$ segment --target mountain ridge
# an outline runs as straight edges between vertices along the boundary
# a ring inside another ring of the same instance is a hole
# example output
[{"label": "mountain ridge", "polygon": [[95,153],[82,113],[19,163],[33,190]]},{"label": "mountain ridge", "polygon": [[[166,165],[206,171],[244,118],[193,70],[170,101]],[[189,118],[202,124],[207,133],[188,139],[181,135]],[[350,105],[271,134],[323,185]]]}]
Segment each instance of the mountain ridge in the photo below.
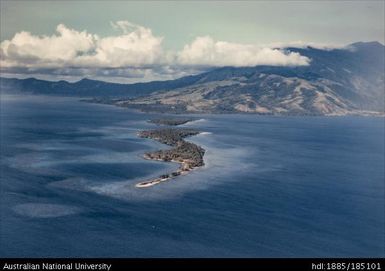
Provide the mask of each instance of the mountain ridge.
[{"label": "mountain ridge", "polygon": [[135,99],[121,100],[114,102],[120,106],[128,106],[138,108],[144,111],[172,112],[177,113],[232,113],[236,112],[281,115],[359,115],[376,114],[383,115],[384,111],[384,45],[375,42],[353,44],[343,49],[324,50],[310,47],[304,48],[287,48],[311,59],[310,66],[287,67],[263,66],[241,68],[225,67],[208,72],[194,85],[164,92],[153,93],[147,97],[140,97]]},{"label": "mountain ridge", "polygon": [[293,67],[271,66],[241,67],[221,67],[196,75],[192,75],[173,80],[128,84],[109,83],[85,78],[73,83],[63,81],[51,82],[35,79],[7,79],[1,78],[1,89],[18,89],[22,92],[28,92],[40,94],[68,95],[86,97],[99,97],[95,102],[111,103],[120,106],[136,108],[145,111],[177,113],[247,113],[285,115],[315,115],[384,114],[384,57],[385,47],[379,42],[358,42],[341,49],[319,49],[311,47],[300,48],[290,47],[284,49],[292,52],[296,52],[311,59],[310,65]]}]

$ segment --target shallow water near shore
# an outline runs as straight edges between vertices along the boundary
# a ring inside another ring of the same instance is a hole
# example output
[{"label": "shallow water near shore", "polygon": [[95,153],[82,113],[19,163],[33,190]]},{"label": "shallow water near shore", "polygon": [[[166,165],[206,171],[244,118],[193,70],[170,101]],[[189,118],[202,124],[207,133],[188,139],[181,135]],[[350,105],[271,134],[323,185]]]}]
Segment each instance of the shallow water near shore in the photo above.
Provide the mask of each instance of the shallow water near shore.
[{"label": "shallow water near shore", "polygon": [[205,166],[185,175],[158,185],[141,189],[135,188],[136,183],[178,169],[178,164],[145,160],[141,157],[145,151],[169,148],[155,141],[136,137],[139,130],[157,127],[147,121],[160,115],[139,113],[114,106],[84,103],[72,98],[61,98],[37,96],[9,96],[1,95],[1,154],[0,257],[262,257],[379,257],[384,255],[384,118],[356,117],[266,117],[250,115],[193,115],[194,121],[180,126],[199,129],[204,133],[185,139],[205,148]]}]

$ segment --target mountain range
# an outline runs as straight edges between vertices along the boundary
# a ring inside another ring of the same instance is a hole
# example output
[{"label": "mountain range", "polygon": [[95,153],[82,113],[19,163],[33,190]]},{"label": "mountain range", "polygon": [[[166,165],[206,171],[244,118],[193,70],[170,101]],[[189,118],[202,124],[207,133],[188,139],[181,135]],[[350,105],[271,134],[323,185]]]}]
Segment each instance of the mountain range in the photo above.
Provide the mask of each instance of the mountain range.
[{"label": "mountain range", "polygon": [[15,92],[51,95],[64,95],[86,97],[95,97],[92,101],[115,104],[119,106],[137,108],[144,111],[149,111],[175,113],[247,113],[285,115],[315,115],[384,114],[384,73],[385,46],[377,42],[359,42],[340,49],[319,49],[311,47],[301,48],[285,48],[285,50],[298,53],[311,59],[309,66],[286,67],[278,66],[234,67],[217,68],[197,75],[189,76],[174,80],[129,84],[118,84],[86,79],[71,83],[65,81],[51,82],[32,78],[26,79],[17,79],[1,78],[0,85],[2,92]]}]

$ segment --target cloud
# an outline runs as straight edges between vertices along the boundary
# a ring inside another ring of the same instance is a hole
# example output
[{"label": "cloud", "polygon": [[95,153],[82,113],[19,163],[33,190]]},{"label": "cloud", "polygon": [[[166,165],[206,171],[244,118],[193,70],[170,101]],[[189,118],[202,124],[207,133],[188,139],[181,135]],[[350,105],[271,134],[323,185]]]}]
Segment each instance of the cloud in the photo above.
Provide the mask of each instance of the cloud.
[{"label": "cloud", "polygon": [[272,48],[290,48],[288,47],[297,48],[307,48],[309,47],[322,50],[346,49],[349,49],[348,46],[341,44],[334,44],[322,43],[306,42],[299,40],[297,41],[288,42],[282,43],[284,42],[279,42],[271,43],[265,46]]},{"label": "cloud", "polygon": [[15,35],[10,41],[8,40],[3,41],[0,46],[1,50],[1,67],[11,67],[15,66],[32,67],[60,67],[70,63],[77,58],[79,54],[90,52],[95,48],[95,41],[98,36],[89,34],[85,31],[81,32],[67,28],[64,24],[59,24],[56,29],[58,35],[48,36],[36,36],[24,31],[15,34]]},{"label": "cloud", "polygon": [[0,42],[0,70],[2,74],[50,74],[54,76],[101,76],[140,78],[144,80],[151,78],[161,79],[163,77],[169,79],[184,75],[190,74],[204,67],[272,65],[277,66],[289,66],[308,65],[311,60],[295,52],[290,52],[282,49],[265,46],[265,47],[221,41],[216,41],[209,36],[196,38],[191,44],[186,44],[180,52],[168,51],[163,48],[163,37],[153,35],[152,29],[125,21],[111,22],[111,26],[117,33],[111,36],[103,37],[90,33],[85,30],[81,31],[69,28],[63,24],[58,25],[54,34],[50,36],[45,35],[40,36],[24,31],[16,33],[12,39]]},{"label": "cloud", "polygon": [[123,34],[116,36],[111,36],[102,38],[97,35],[88,33],[85,31],[80,32],[69,28],[62,24],[58,25],[56,29],[57,34],[50,36],[36,36],[24,31],[15,34],[12,39],[1,42],[1,67],[55,68],[70,67],[82,68],[91,67],[113,68],[130,67],[139,67],[161,63],[163,55],[161,46],[162,38],[153,36],[151,29],[135,25],[128,22],[121,21],[112,25],[122,30]]},{"label": "cloud", "polygon": [[162,37],[155,37],[152,33],[151,29],[147,28],[124,21],[118,21],[116,24],[112,23],[115,28],[119,28],[123,31],[124,35],[106,37],[98,40],[95,55],[89,57],[90,62],[95,61],[99,66],[113,68],[150,66],[148,65],[160,64],[164,62],[164,55],[162,47]]},{"label": "cloud", "polygon": [[262,48],[254,45],[249,45],[219,41],[215,41],[209,36],[196,38],[190,45],[186,45],[182,51],[178,55],[178,62],[185,65],[198,65],[213,66],[217,67],[222,66],[234,66],[238,67],[245,66],[268,65],[277,66],[295,66],[308,65],[310,61],[307,57],[302,56],[298,53],[292,52],[286,52],[280,49],[274,49],[266,47]]}]

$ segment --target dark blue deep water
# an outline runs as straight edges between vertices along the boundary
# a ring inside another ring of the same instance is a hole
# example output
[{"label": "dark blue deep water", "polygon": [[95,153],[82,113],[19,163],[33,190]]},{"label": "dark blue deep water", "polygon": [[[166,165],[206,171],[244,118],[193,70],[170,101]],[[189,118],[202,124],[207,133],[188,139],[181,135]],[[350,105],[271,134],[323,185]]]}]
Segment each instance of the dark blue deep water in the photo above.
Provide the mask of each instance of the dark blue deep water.
[{"label": "dark blue deep water", "polygon": [[145,121],[155,116],[112,106],[82,103],[75,99],[32,96],[24,97],[2,95],[1,100],[1,162],[0,257],[7,257],[263,257],[384,257],[384,118],[356,117],[263,117],[251,115],[206,115],[194,116],[199,120],[186,125],[206,132],[190,139],[206,149],[206,166],[176,180],[145,189],[134,188],[134,183],[177,168],[175,164],[142,160],[141,155],[146,151],[165,147],[151,140],[137,138],[136,132],[153,126]]}]

